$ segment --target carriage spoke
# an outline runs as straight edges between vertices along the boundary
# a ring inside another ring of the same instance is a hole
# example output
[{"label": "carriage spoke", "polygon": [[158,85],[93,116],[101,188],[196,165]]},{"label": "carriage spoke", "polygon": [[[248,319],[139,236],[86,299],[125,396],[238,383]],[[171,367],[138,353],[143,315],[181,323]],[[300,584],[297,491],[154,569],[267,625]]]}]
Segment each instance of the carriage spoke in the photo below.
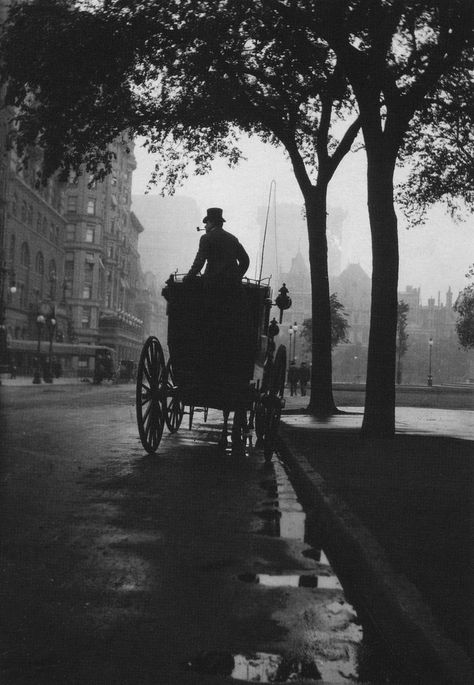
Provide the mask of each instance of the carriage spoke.
[{"label": "carriage spoke", "polygon": [[147,339],[142,350],[137,373],[136,402],[136,410],[139,433],[143,447],[150,453],[154,453],[158,447],[161,437],[164,423],[163,408],[163,399],[160,386],[160,380],[165,366],[162,348],[157,338],[152,336]]}]

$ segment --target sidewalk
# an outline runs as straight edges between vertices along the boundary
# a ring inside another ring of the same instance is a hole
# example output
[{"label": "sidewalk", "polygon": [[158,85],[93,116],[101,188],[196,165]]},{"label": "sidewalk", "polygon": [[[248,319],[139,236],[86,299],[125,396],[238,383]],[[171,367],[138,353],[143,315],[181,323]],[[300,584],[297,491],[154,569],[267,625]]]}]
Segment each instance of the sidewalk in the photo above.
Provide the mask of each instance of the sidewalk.
[{"label": "sidewalk", "polygon": [[[12,380],[7,374],[0,374],[1,386],[19,387],[26,386],[34,386],[32,377],[22,376],[18,376]],[[42,385],[48,386],[55,385],[75,385],[83,382],[82,378],[74,377],[61,377],[59,378],[54,378],[52,383],[45,383],[42,379],[41,384],[37,384],[37,386]]]},{"label": "sidewalk", "polygon": [[328,529],[334,565],[363,600],[367,610],[383,628],[393,645],[413,661],[415,674],[413,682],[454,683],[474,682],[472,671],[473,644],[472,563],[474,556],[472,526],[474,466],[474,417],[473,411],[396,407],[396,437],[392,440],[363,440],[358,436],[363,414],[363,407],[341,407],[348,413],[320,421],[303,413],[309,398],[288,397],[282,420],[282,448],[300,488]]}]

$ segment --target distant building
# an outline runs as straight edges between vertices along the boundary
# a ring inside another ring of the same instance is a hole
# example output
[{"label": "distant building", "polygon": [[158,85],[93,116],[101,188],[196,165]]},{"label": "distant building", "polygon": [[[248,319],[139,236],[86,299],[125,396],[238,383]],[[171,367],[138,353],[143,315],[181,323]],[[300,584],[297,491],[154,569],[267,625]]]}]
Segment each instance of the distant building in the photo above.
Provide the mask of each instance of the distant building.
[{"label": "distant building", "polygon": [[[291,260],[296,252],[300,253],[309,273],[309,246],[306,220],[303,206],[291,203],[279,203],[274,207],[270,207],[270,211],[265,207],[258,207],[257,221],[260,228],[260,242],[258,264],[258,273],[260,270],[262,249],[264,246],[262,277],[272,276],[272,284],[274,288],[282,279],[282,274],[291,271]],[[328,259],[328,271],[331,276],[339,274],[341,267],[341,253],[342,227],[345,214],[341,208],[335,207],[329,207],[327,221]]]}]

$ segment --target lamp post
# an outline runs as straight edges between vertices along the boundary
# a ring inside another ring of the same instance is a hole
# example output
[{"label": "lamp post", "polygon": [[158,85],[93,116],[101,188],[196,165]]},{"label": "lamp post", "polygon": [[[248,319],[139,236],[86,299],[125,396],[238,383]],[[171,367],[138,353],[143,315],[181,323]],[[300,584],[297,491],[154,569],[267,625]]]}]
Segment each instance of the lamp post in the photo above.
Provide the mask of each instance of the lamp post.
[{"label": "lamp post", "polygon": [[41,314],[39,314],[36,319],[37,326],[38,330],[37,347],[37,353],[36,364],[33,379],[33,384],[41,384],[41,343],[42,331],[44,324],[45,326],[46,318]]},{"label": "lamp post", "polygon": [[289,331],[289,364],[292,359],[292,352],[293,344],[292,346],[294,332],[293,329],[294,328],[290,325],[289,329],[288,333]]},{"label": "lamp post", "polygon": [[293,360],[296,360],[296,339],[298,328],[297,322],[295,321],[290,329],[292,329],[293,333],[293,354],[292,356]]},{"label": "lamp post", "polygon": [[48,383],[53,383],[52,363],[53,341],[55,331],[56,327],[56,320],[54,317],[54,308],[46,319],[46,323],[49,335],[49,346],[48,363],[44,377],[44,381]]},{"label": "lamp post", "polygon": [[433,341],[432,337],[430,337],[429,342],[429,367],[428,372],[427,385],[431,388],[433,384],[432,373],[432,355]]},{"label": "lamp post", "polygon": [[4,301],[5,291],[5,286],[8,279],[7,293],[12,294],[16,293],[15,276],[14,272],[9,269],[6,261],[1,262],[0,276],[1,280],[0,301],[0,371],[6,371],[9,362],[8,355],[7,327],[6,322],[6,306]]}]

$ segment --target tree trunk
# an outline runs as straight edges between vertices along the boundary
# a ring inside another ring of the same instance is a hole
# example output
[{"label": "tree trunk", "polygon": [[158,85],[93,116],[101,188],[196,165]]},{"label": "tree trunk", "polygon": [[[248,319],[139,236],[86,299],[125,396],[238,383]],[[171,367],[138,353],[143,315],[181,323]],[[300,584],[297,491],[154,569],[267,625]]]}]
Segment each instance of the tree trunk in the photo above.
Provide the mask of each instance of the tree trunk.
[{"label": "tree trunk", "polygon": [[320,183],[309,193],[305,194],[305,203],[309,243],[309,253],[312,293],[312,365],[310,402],[308,408],[309,412],[317,416],[327,416],[337,412],[332,391],[331,327],[329,289],[326,228],[327,224],[326,202],[327,190],[327,184]]},{"label": "tree trunk", "polygon": [[395,156],[380,144],[380,138],[375,145],[365,135],[368,166],[368,205],[372,242],[372,257],[373,261],[371,315],[368,356],[365,411],[362,427],[363,435],[378,437],[392,437],[395,432],[395,384],[396,352],[398,267],[399,263],[397,221],[393,203],[393,172]]}]

